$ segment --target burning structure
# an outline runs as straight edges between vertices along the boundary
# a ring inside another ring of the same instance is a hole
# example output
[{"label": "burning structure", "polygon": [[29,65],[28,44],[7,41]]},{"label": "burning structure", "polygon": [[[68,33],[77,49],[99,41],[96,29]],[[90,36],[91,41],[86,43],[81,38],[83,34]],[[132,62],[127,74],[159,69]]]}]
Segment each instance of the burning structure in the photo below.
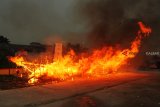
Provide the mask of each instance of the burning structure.
[{"label": "burning structure", "polygon": [[[151,28],[146,26],[141,22],[138,22],[139,28],[136,38],[131,42],[131,44],[130,48],[124,49],[120,49],[116,47],[104,47],[101,49],[94,50],[91,54],[87,53],[83,53],[77,56],[73,50],[71,49],[66,55],[62,56],[62,44],[60,43],[56,43],[55,59],[50,59],[52,60],[48,61],[48,58],[53,56],[43,56],[30,59],[29,56],[25,56],[18,55],[14,57],[10,57],[9,59],[13,62],[17,64],[19,66],[21,66],[28,72],[29,76],[29,83],[34,83],[39,82],[42,77],[55,79],[64,80],[73,78],[79,76],[85,76],[89,77],[90,76],[95,77],[105,75],[109,73],[116,72],[118,72],[118,69],[122,67],[124,65],[130,60],[128,59],[134,58],[139,51],[139,48],[141,44],[141,42],[143,38],[148,36],[151,32]],[[128,54],[130,53],[135,53],[133,54]]]},{"label": "burning structure", "polygon": [[54,56],[54,60],[57,60],[62,58],[62,43],[58,42],[60,43],[55,43],[55,49]]},{"label": "burning structure", "polygon": [[[4,53],[8,46],[8,50],[13,50],[13,54],[5,54],[7,61],[13,64],[0,71],[10,70],[7,75],[2,75],[0,79],[0,105],[4,107],[17,106],[28,107],[32,106],[41,107],[93,107],[138,107],[142,106],[147,107],[159,107],[160,103],[160,73],[156,66],[160,65],[159,54],[160,53],[155,51],[160,47],[156,44],[159,39],[159,18],[160,14],[158,12],[160,2],[157,0],[101,0],[87,0],[77,1],[71,0],[63,1],[59,0],[45,1],[41,0],[29,1],[24,1],[14,0],[17,2],[11,2],[11,6],[8,11],[4,11],[5,9],[1,6],[5,14],[1,13],[0,22],[4,22],[4,26],[1,27],[2,31],[2,35],[5,35],[17,44],[8,43],[6,46],[0,43],[1,53],[3,53],[2,48],[3,46]],[[66,41],[64,44],[58,42],[59,37]],[[16,75],[12,75],[10,66],[15,70]],[[28,42],[33,42],[29,45],[19,45],[16,43],[28,44]],[[78,10],[78,14],[70,13],[73,9],[74,13],[77,8]],[[73,20],[77,18],[72,15],[78,15],[79,20]],[[150,65],[149,61],[152,61],[152,67],[154,68],[149,68]],[[56,2],[61,2],[59,6]],[[156,52],[152,56],[152,51]],[[82,20],[82,24],[78,22]],[[153,65],[156,61],[157,65]],[[24,38],[19,38],[20,35]],[[15,89],[13,90],[6,90],[7,89]],[[67,4],[65,6],[61,4]],[[65,10],[69,9],[68,12]],[[7,36],[12,35],[12,37]]]}]

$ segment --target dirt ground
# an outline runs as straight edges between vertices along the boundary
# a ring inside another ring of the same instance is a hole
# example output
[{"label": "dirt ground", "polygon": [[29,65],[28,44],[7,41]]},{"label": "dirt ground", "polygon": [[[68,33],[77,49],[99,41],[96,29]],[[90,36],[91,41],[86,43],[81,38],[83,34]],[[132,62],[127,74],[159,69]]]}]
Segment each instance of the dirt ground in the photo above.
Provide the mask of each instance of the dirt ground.
[{"label": "dirt ground", "polygon": [[0,107],[160,107],[160,72],[144,72],[138,73],[134,72],[136,73],[124,73],[109,75],[107,77],[94,79],[93,78],[74,80],[76,81],[68,81],[59,83],[55,83],[46,85],[36,86],[26,88],[16,89],[10,90],[0,91]]}]

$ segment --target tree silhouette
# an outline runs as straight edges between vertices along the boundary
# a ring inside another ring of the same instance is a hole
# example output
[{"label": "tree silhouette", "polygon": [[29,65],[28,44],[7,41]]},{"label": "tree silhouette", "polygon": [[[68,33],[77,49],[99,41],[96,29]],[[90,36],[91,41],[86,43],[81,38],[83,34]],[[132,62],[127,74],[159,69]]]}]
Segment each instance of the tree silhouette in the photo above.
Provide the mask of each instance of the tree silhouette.
[{"label": "tree silhouette", "polygon": [[10,43],[9,39],[1,35],[0,36],[0,43],[4,43],[9,44]]}]

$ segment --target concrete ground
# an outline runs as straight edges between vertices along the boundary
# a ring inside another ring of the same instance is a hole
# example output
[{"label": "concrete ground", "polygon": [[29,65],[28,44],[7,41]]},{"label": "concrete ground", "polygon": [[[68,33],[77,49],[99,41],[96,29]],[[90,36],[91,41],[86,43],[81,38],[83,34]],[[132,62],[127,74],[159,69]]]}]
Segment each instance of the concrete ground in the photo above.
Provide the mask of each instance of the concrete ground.
[{"label": "concrete ground", "polygon": [[80,79],[72,81],[68,81],[57,83],[50,84],[46,85],[36,86],[26,88],[16,89],[10,90],[0,91],[0,107],[160,107],[160,72],[144,72],[138,73],[134,72],[136,73],[122,73],[109,75],[105,77],[93,79],[94,78]]}]

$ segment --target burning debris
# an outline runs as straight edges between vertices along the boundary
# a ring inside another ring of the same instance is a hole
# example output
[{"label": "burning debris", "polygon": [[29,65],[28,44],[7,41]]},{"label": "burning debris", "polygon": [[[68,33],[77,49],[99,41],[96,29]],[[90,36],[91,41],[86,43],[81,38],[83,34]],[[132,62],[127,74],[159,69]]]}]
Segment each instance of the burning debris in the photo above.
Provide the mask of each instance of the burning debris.
[{"label": "burning debris", "polygon": [[[141,44],[141,42],[143,38],[148,36],[151,32],[151,28],[150,27],[146,27],[142,22],[138,22],[140,29],[137,34],[136,38],[131,42],[131,44],[130,48],[126,49],[119,49],[112,47],[104,47],[101,49],[94,50],[91,55],[87,53],[84,53],[77,56],[73,50],[71,50],[65,55],[61,58],[58,58],[60,55],[59,51],[62,52],[62,44],[58,44],[56,45],[58,50],[60,50],[55,52],[55,58],[49,61],[46,59],[49,57],[53,57],[51,56],[43,56],[39,58],[33,58],[31,61],[28,57],[30,56],[26,56],[18,55],[14,57],[10,57],[9,59],[13,62],[17,64],[18,66],[22,66],[28,73],[29,83],[33,83],[40,82],[42,77],[46,78],[44,79],[49,79],[49,78],[53,79],[64,80],[73,78],[77,76],[91,76],[95,77],[98,76],[105,75],[112,72],[118,72],[117,70],[123,65],[127,64],[128,60],[135,57],[135,55],[139,52],[139,48]],[[125,54],[123,53],[135,53],[133,54],[123,55]]]}]

